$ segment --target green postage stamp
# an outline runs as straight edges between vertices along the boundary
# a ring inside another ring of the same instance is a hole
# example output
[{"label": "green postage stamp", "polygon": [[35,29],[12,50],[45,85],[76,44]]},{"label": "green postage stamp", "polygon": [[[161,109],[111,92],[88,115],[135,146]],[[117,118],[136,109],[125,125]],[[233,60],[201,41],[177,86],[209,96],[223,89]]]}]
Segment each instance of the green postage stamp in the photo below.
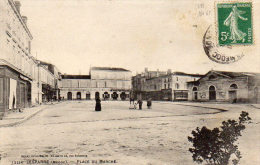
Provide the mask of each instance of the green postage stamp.
[{"label": "green postage stamp", "polygon": [[252,15],[252,3],[250,2],[236,2],[232,3],[221,3],[217,4],[217,8],[218,38],[218,42],[220,46],[229,45],[248,45],[253,44],[253,36]]}]

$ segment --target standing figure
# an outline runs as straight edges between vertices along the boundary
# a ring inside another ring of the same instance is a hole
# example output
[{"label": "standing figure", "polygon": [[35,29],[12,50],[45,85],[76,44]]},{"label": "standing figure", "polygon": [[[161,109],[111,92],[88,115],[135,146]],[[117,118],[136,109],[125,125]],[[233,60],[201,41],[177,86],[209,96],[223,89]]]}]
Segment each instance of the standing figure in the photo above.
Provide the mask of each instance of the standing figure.
[{"label": "standing figure", "polygon": [[98,98],[97,96],[96,101],[95,111],[101,111],[101,101],[99,97]]},{"label": "standing figure", "polygon": [[147,101],[147,105],[148,109],[151,109],[152,103],[152,99],[150,97]]},{"label": "standing figure", "polygon": [[242,40],[242,42],[245,42],[245,39],[246,33],[245,33],[238,29],[238,19],[240,19],[244,21],[248,20],[248,19],[241,16],[241,14],[244,14],[245,12],[246,11],[242,11],[237,8],[237,6],[233,6],[232,9],[232,10],[229,15],[224,22],[224,26],[225,25],[230,27],[230,38],[228,39],[233,40],[232,43],[236,43],[237,41],[238,39],[238,41]]},{"label": "standing figure", "polygon": [[143,102],[140,98],[137,103],[139,104],[139,110],[142,110],[142,104]]}]

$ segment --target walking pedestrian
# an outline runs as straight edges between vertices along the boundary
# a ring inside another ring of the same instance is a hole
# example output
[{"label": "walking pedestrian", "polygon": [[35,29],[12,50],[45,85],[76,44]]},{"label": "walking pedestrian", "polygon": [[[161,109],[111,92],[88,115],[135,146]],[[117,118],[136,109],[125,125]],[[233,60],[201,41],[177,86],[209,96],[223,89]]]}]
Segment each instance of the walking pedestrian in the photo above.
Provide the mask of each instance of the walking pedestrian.
[{"label": "walking pedestrian", "polygon": [[139,110],[142,110],[142,104],[143,102],[140,98],[137,103],[139,104]]},{"label": "walking pedestrian", "polygon": [[99,97],[98,98],[97,96],[96,101],[95,111],[101,111],[101,101]]},{"label": "walking pedestrian", "polygon": [[152,103],[152,99],[150,97],[147,101],[147,105],[148,109],[151,109]]}]

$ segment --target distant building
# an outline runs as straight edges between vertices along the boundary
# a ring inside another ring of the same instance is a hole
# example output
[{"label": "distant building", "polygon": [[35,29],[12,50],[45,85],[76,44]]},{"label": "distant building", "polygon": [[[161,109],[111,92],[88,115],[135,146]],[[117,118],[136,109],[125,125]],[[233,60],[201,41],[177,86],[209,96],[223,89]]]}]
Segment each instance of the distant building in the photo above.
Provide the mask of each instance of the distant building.
[{"label": "distant building", "polygon": [[189,93],[189,100],[194,101],[220,101],[233,103],[238,102],[246,102],[259,103],[260,101],[259,88],[260,90],[260,73],[236,72],[217,71],[211,70],[201,78],[199,80],[190,82],[188,83]]},{"label": "distant building", "polygon": [[46,101],[56,100],[60,98],[60,88],[61,74],[57,67],[55,65],[45,62],[38,60],[39,64],[39,76],[40,78],[39,85],[42,91],[40,97],[42,102],[48,102]]},{"label": "distant building", "polygon": [[142,99],[146,99],[151,98],[154,100],[166,100],[171,101],[184,100],[188,100],[188,93],[187,82],[190,81],[194,81],[199,79],[202,75],[194,74],[189,74],[181,72],[171,72],[171,70],[165,71],[165,72],[157,70],[158,71],[150,71],[146,68],[144,73],[138,74],[137,75],[132,77],[132,83],[133,91],[135,95],[136,99],[142,97]]},{"label": "distant building", "polygon": [[60,93],[61,97],[65,99],[70,100],[78,99],[79,100],[84,99],[90,100],[99,97],[105,100],[124,100],[129,98],[129,93],[131,89],[131,71],[121,68],[99,67],[90,67],[90,75],[62,75],[61,85],[61,89]]}]

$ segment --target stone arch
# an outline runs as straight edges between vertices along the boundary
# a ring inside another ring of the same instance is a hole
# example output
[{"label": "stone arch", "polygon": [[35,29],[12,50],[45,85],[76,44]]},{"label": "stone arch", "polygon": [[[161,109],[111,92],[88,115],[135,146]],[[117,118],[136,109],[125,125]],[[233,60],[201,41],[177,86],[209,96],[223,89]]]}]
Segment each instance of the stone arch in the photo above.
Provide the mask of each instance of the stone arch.
[{"label": "stone arch", "polygon": [[198,91],[197,93],[198,89],[197,87],[193,87],[192,92],[193,90],[192,94],[193,92],[193,100],[198,100]]},{"label": "stone arch", "polygon": [[113,92],[112,96],[113,100],[117,100],[118,96],[117,92]]},{"label": "stone arch", "polygon": [[67,95],[67,100],[72,100],[72,92],[68,92]]},{"label": "stone arch", "polygon": [[106,100],[110,98],[110,96],[108,92],[104,92],[103,97],[104,100]]},{"label": "stone arch", "polygon": [[236,103],[237,101],[237,92],[238,86],[235,84],[231,84],[229,88],[228,94],[230,102],[232,103]]},{"label": "stone arch", "polygon": [[77,100],[81,100],[81,92],[77,92],[76,95]]},{"label": "stone arch", "polygon": [[121,100],[126,100],[126,93],[124,92],[123,91],[120,95]]},{"label": "stone arch", "polygon": [[90,92],[86,92],[86,100],[90,100],[91,99],[91,95]]}]

